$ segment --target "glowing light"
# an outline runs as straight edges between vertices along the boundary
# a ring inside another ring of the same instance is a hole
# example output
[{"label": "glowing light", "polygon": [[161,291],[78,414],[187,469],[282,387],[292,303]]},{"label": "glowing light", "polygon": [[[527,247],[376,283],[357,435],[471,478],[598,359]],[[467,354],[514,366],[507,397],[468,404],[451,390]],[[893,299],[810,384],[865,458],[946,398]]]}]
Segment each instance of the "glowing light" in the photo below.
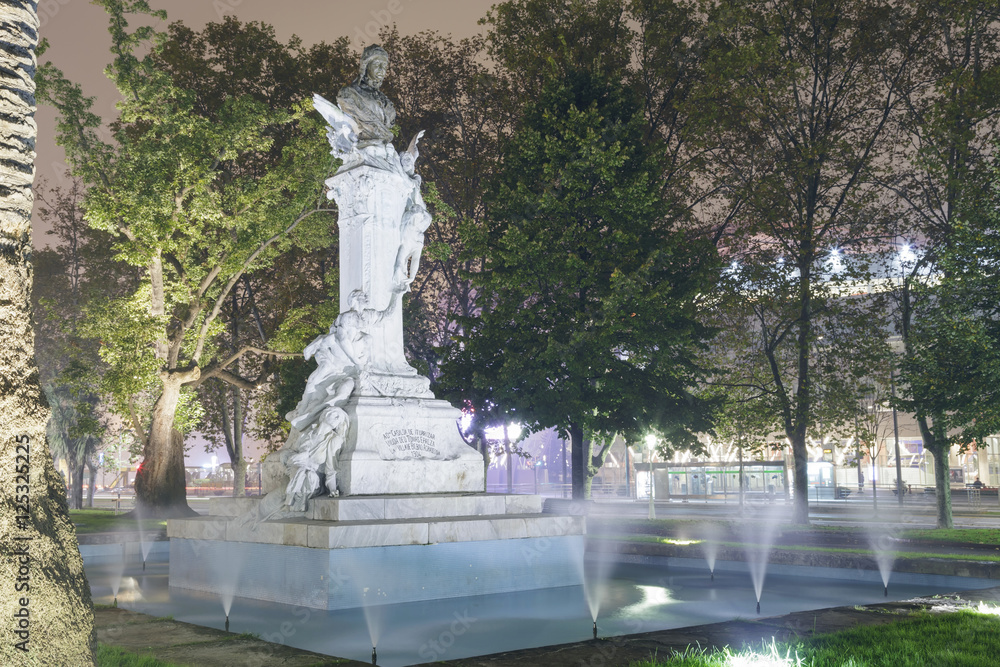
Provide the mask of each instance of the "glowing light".
[{"label": "glowing light", "polygon": [[[487,428],[484,432],[487,439],[497,441],[504,441],[504,426],[495,426]],[[507,426],[507,434],[510,440],[513,441],[517,440],[520,436],[522,432],[522,426],[518,423],[512,423]]]},{"label": "glowing light", "polygon": [[655,447],[656,441],[656,436],[652,434],[648,434],[645,438],[645,442],[647,449],[651,450]]},{"label": "glowing light", "polygon": [[677,546],[686,546],[690,545],[701,544],[704,540],[686,539],[681,539],[663,538],[659,541],[665,544],[669,544]]},{"label": "glowing light", "polygon": [[765,642],[760,653],[750,650],[739,653],[734,653],[727,647],[724,651],[726,660],[723,664],[727,667],[793,667],[802,663],[797,657],[792,657],[790,648],[783,657],[779,652],[773,638],[769,647]]},{"label": "glowing light", "polygon": [[1000,607],[996,607],[988,604],[984,602],[980,602],[976,610],[979,613],[989,615],[1000,616]]},{"label": "glowing light", "polygon": [[642,595],[642,600],[626,607],[622,608],[619,613],[624,617],[641,617],[644,612],[651,611],[661,606],[674,602],[669,590],[659,587],[638,585],[636,588]]}]

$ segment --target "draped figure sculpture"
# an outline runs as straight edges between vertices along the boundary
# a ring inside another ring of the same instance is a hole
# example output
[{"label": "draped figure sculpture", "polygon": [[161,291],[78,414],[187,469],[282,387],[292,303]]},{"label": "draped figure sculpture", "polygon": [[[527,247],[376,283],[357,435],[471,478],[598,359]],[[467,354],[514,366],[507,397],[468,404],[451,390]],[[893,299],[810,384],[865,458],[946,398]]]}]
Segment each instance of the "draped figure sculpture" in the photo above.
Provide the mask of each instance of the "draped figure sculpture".
[{"label": "draped figure sculpture", "polygon": [[290,435],[267,472],[269,494],[247,520],[254,523],[279,516],[300,515],[308,509],[309,499],[319,495],[477,491],[482,489],[481,456],[463,442],[454,425],[460,413],[445,402],[434,400],[429,379],[418,374],[404,357],[401,301],[418,272],[426,231],[433,220],[421,194],[421,179],[415,170],[422,131],[415,135],[401,155],[393,147],[396,109],[380,88],[388,70],[390,56],[379,46],[368,46],[363,53],[357,78],[338,92],[337,105],[315,94],[314,105],[328,123],[327,136],[333,154],[342,164],[326,182],[329,198],[338,201],[340,245],[340,313],[328,331],[305,348],[304,357],[318,362],[295,409],[285,416],[291,424]]}]

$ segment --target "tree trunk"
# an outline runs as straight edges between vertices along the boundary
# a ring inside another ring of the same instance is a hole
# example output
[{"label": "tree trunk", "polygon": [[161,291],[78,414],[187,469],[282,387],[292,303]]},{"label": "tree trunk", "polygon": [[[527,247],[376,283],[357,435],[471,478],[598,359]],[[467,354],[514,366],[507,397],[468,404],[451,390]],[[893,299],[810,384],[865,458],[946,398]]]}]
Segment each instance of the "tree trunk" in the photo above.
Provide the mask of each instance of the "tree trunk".
[{"label": "tree trunk", "polygon": [[174,428],[174,420],[182,386],[185,382],[195,380],[201,374],[196,370],[185,372],[162,372],[163,389],[153,408],[152,422],[143,453],[144,458],[135,480],[136,498],[136,518],[162,518],[192,516],[197,514],[187,506],[183,438],[182,434]]},{"label": "tree trunk", "polygon": [[89,471],[90,471],[87,498],[87,507],[92,508],[93,506],[94,493],[98,471],[97,466],[94,465],[93,461],[88,460],[86,464]]},{"label": "tree trunk", "polygon": [[809,524],[808,483],[808,454],[804,434],[796,434],[795,438],[789,438],[792,444],[794,470],[793,475],[794,501],[792,522],[798,524]]},{"label": "tree trunk", "polygon": [[950,447],[945,443],[943,447],[935,440],[931,446],[925,445],[925,449],[931,452],[934,459],[934,463],[936,513],[936,522],[937,528],[945,528],[950,529],[954,527],[951,503],[950,480],[950,468],[948,458]]},{"label": "tree trunk", "polygon": [[246,496],[245,481],[247,463],[243,456],[242,446],[243,442],[243,414],[241,400],[241,393],[240,388],[233,386],[233,402],[234,423],[233,451],[231,457],[231,464],[234,474],[234,488],[233,493],[234,497],[242,497]]},{"label": "tree trunk", "polygon": [[950,451],[950,447],[947,437],[937,437],[926,417],[918,417],[917,421],[924,445],[925,450],[932,454],[934,461],[936,514],[937,528],[953,528],[953,522],[950,487],[950,467],[948,458]]},{"label": "tree trunk", "polygon": [[232,387],[233,399],[233,420],[229,418],[228,406],[225,399],[230,387],[223,385],[223,398],[221,407],[222,427],[226,449],[234,476],[233,497],[242,497],[246,496],[245,483],[247,464],[242,454],[243,418],[239,387]]},{"label": "tree trunk", "polygon": [[85,462],[81,460],[71,471],[71,507],[78,510],[83,508],[83,482]]},{"label": "tree trunk", "polygon": [[589,498],[589,486],[587,482],[587,454],[584,450],[583,428],[575,424],[571,424],[569,428],[571,447],[571,464],[572,498],[577,500]]},{"label": "tree trunk", "polygon": [[30,220],[35,157],[34,82],[38,19],[35,1],[5,0],[0,6],[0,160],[0,406],[0,441],[4,454],[4,473],[0,478],[0,578],[3,582],[2,613],[5,620],[4,641],[0,642],[0,665],[94,665],[96,644],[91,595],[61,482],[55,471],[45,434],[50,411],[43,397],[34,356],[34,334],[31,322],[30,294],[32,281]]},{"label": "tree trunk", "polygon": [[[592,456],[592,439],[585,437],[582,441],[582,459],[584,463],[583,468],[583,483],[582,498],[588,500],[592,499],[592,482],[594,475],[593,469],[590,464]],[[574,459],[574,471],[576,461]]]},{"label": "tree trunk", "polygon": [[503,431],[504,433],[504,449],[506,456],[506,490],[508,494],[513,493],[513,455],[511,449],[511,444],[508,432],[508,426],[505,422]]}]

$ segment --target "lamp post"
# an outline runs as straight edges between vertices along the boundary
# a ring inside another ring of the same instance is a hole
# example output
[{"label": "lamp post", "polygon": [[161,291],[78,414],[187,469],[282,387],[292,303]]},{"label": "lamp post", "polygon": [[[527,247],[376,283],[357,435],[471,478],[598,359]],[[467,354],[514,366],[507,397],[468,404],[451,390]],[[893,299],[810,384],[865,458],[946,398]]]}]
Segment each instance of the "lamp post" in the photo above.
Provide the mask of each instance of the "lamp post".
[{"label": "lamp post", "polygon": [[647,461],[649,468],[649,506],[648,519],[655,519],[654,494],[652,455],[656,441],[655,435],[650,434],[645,437],[647,452]]}]

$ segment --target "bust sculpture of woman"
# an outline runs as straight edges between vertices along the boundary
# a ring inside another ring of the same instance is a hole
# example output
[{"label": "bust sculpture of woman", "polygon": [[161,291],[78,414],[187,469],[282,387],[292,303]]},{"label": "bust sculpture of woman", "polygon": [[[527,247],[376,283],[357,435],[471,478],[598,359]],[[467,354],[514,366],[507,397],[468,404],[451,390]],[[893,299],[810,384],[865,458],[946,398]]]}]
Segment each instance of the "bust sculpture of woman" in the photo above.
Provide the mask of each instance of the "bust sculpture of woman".
[{"label": "bust sculpture of woman", "polygon": [[356,122],[359,129],[357,146],[360,150],[372,146],[391,144],[394,137],[392,131],[396,118],[396,111],[388,97],[379,90],[388,70],[389,55],[380,45],[369,45],[363,52],[359,76],[354,82],[342,89],[338,94],[337,100],[341,109]]}]

